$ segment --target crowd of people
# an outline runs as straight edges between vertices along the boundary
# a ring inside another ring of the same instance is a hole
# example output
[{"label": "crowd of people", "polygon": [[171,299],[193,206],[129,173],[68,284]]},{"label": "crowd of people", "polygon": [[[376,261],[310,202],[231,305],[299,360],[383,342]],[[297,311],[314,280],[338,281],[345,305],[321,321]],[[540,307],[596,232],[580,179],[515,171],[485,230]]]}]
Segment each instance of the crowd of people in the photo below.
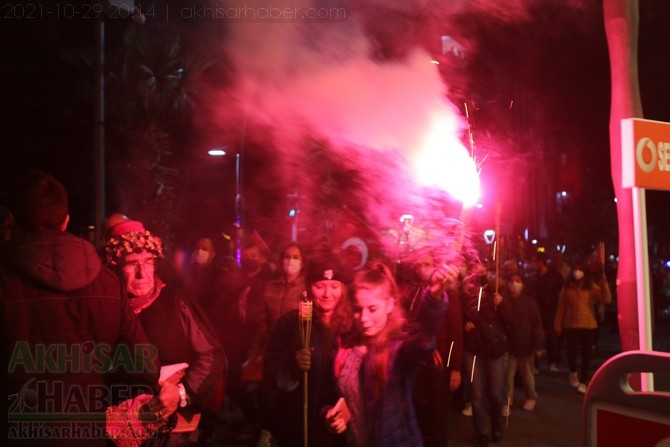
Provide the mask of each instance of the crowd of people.
[{"label": "crowd of people", "polygon": [[[262,447],[337,446],[360,447],[448,447],[450,414],[457,404],[473,419],[473,445],[482,446],[501,441],[513,407],[533,411],[539,399],[534,377],[542,360],[552,373],[559,373],[566,344],[566,383],[583,394],[591,374],[591,358],[604,307],[613,301],[603,266],[579,261],[571,265],[538,251],[527,263],[505,262],[498,275],[478,257],[458,246],[445,259],[443,251],[429,251],[405,260],[393,260],[378,252],[362,265],[350,266],[336,247],[305,247],[291,240],[275,253],[255,238],[241,241],[239,261],[212,237],[203,234],[184,252],[167,253],[161,238],[136,219],[120,214],[109,215],[99,247],[68,233],[68,195],[59,180],[42,172],[33,172],[17,185],[7,209],[14,222],[0,246],[0,314],[3,324],[3,385],[9,397],[6,433],[10,444],[98,445],[139,446],[182,446],[231,441]],[[25,431],[26,415],[42,420],[39,431]],[[522,388],[524,402],[513,402],[517,384]]]}]

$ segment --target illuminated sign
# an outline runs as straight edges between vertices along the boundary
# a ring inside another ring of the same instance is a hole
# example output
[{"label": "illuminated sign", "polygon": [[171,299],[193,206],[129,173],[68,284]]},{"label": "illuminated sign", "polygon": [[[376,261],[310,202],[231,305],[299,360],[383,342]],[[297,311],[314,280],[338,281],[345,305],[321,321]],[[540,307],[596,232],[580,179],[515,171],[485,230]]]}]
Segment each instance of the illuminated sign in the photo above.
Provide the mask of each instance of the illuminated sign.
[{"label": "illuminated sign", "polygon": [[621,120],[622,142],[622,181],[623,187],[640,187],[658,190],[670,190],[670,123],[634,118]]}]

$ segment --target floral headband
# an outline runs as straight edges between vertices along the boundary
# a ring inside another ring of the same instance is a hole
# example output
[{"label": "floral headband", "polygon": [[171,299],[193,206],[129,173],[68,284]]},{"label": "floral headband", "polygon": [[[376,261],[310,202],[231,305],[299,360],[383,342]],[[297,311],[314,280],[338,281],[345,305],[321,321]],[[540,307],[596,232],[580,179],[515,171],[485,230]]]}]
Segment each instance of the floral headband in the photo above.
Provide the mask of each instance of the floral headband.
[{"label": "floral headband", "polygon": [[121,259],[127,255],[134,253],[139,253],[145,250],[153,254],[157,257],[163,257],[162,244],[161,239],[147,230],[143,231],[134,230],[129,232],[113,236],[107,241],[104,247],[105,259],[106,264],[111,265],[118,265]]}]

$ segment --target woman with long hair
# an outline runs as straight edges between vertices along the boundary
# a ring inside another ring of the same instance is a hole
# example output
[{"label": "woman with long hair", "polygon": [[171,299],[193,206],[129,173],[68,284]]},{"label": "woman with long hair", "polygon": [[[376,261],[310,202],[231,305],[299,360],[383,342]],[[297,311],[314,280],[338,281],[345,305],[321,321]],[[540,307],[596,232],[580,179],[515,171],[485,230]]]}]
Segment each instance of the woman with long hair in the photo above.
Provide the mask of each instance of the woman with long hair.
[{"label": "woman with long hair", "polygon": [[[321,402],[332,400],[332,375],[327,372],[330,355],[334,347],[334,341],[338,335],[348,331],[352,321],[350,304],[347,295],[348,273],[334,254],[323,259],[314,259],[306,267],[304,304],[311,305],[311,315],[305,315],[305,310],[299,309],[286,313],[278,319],[268,339],[264,355],[261,409],[273,441],[278,447],[297,447],[305,445],[304,438],[306,432],[309,445],[325,447],[336,441],[336,437],[326,431],[324,425],[319,422],[319,408]],[[306,345],[304,330],[308,330],[308,347]],[[305,403],[307,403],[307,413],[305,418]]]},{"label": "woman with long hair", "polygon": [[377,447],[393,446],[422,447],[423,443],[412,401],[412,394],[417,367],[433,352],[435,345],[435,335],[447,306],[446,285],[458,275],[458,270],[444,265],[436,268],[427,286],[422,290],[420,311],[412,322],[407,321],[402,309],[398,287],[390,269],[382,262],[373,262],[355,272],[352,284],[354,328],[348,337],[343,337],[334,356],[333,370],[338,394],[344,398],[348,411],[342,412],[339,406],[328,409],[325,414],[326,423],[330,431],[337,433],[345,432],[348,447],[365,447],[373,445]]}]

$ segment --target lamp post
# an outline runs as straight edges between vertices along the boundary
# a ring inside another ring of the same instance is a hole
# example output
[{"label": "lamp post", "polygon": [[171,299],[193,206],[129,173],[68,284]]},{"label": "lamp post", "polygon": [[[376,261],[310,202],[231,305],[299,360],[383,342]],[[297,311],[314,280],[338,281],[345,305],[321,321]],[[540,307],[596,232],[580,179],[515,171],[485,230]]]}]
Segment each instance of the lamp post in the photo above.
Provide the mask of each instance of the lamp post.
[{"label": "lamp post", "polygon": [[[241,178],[241,156],[239,152],[235,156],[235,222],[236,229],[235,234],[235,258],[238,265],[241,265],[241,250],[242,228],[242,201]],[[218,147],[207,150],[210,156],[221,157],[226,155],[225,147]]]},{"label": "lamp post", "polygon": [[96,182],[95,189],[96,198],[95,227],[95,242],[102,240],[102,223],[105,218],[106,210],[106,184],[105,161],[106,154],[105,147],[105,78],[104,74],[105,54],[105,20],[110,11],[128,18],[132,19],[134,23],[141,24],[145,22],[145,17],[139,9],[135,7],[134,0],[103,0],[103,13],[96,16],[94,46],[95,51],[94,70],[95,81],[94,86],[94,138],[95,164],[94,169]]},{"label": "lamp post", "polygon": [[105,115],[104,110],[104,86],[105,82],[104,71],[104,37],[105,27],[103,15],[99,15],[96,19],[95,28],[95,59],[94,63],[95,69],[94,126],[95,165],[94,167],[96,183],[95,191],[96,195],[95,232],[95,240],[97,244],[102,238],[102,223],[105,217],[106,202],[105,179],[105,146],[104,141],[105,137],[104,126]]},{"label": "lamp post", "polygon": [[236,193],[235,200],[235,222],[237,227],[236,240],[236,260],[238,265],[241,265],[241,241],[243,232],[242,211],[242,206],[241,202],[242,200],[240,162],[241,164],[241,155],[238,151],[236,155],[235,170]]},{"label": "lamp post", "polygon": [[236,188],[235,203],[235,221],[237,225],[241,228],[242,224],[241,209],[241,197],[240,174],[240,154],[238,153],[236,154],[235,169],[235,184]]},{"label": "lamp post", "polygon": [[298,220],[300,212],[299,203],[300,195],[295,190],[291,193],[286,195],[289,205],[289,209],[288,216],[291,220],[291,242],[298,242],[299,224]]}]

